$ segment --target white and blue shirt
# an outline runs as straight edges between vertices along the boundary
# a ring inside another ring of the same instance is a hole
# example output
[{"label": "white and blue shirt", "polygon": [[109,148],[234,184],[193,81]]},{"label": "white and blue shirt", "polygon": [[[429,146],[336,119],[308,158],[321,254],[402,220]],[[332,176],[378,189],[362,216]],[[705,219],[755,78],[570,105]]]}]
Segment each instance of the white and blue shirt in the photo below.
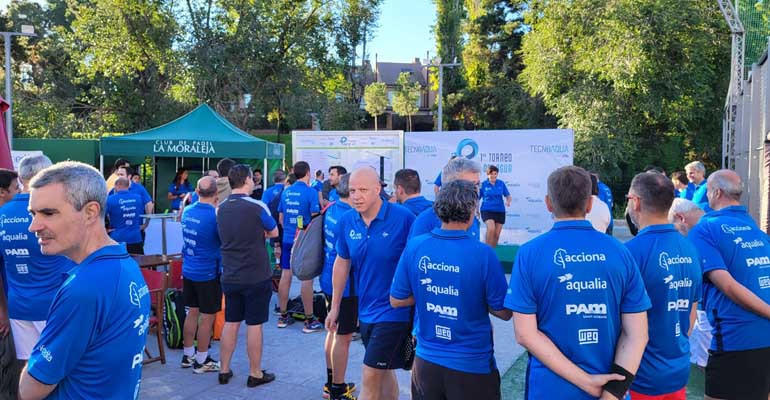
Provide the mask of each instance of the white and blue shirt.
[{"label": "white and blue shirt", "polygon": [[408,308],[395,309],[390,305],[389,292],[397,264],[406,245],[409,229],[415,218],[411,212],[402,206],[380,200],[382,204],[377,215],[367,227],[357,211],[345,212],[339,222],[339,229],[341,233],[337,241],[337,253],[341,258],[351,260],[353,279],[351,286],[351,293],[359,298],[359,320],[365,323],[390,322],[404,322],[409,320],[410,312]]},{"label": "white and blue shirt", "polygon": [[[341,201],[337,201],[328,207],[324,215],[324,250],[325,256],[324,263],[324,267],[319,278],[321,289],[326,295],[333,295],[333,290],[332,277],[333,267],[337,254],[336,247],[337,241],[341,234],[339,222],[343,214],[351,210],[351,206]],[[349,279],[344,290],[343,297],[347,297],[350,295],[349,291],[350,281]]]},{"label": "white and blue shirt", "polygon": [[138,399],[143,356],[150,316],[150,293],[138,266],[128,254],[123,245],[104,246],[90,255],[81,263],[69,271],[52,304],[46,326],[28,361],[28,371],[31,376],[47,385],[58,385],[47,399]]},{"label": "white and blue shirt", "polygon": [[706,214],[701,220],[689,233],[688,238],[693,242],[699,253],[704,276],[703,283],[703,308],[706,312],[712,328],[713,337],[710,349],[714,351],[739,351],[770,347],[770,321],[747,310],[732,301],[707,278],[710,271],[725,270],[739,283],[748,289],[766,303],[770,304],[770,242],[767,235],[758,228],[743,206],[731,206]]},{"label": "white and blue shirt", "polygon": [[398,299],[405,299],[412,295],[415,299],[415,319],[414,330],[417,341],[416,355],[423,359],[450,369],[477,374],[488,374],[497,368],[494,358],[491,324],[487,309],[502,310],[507,288],[506,278],[494,251],[488,246],[474,239],[465,231],[435,229],[429,234],[421,236],[408,244],[399,262],[390,291],[391,296]]},{"label": "white and blue shirt", "polygon": [[[439,218],[432,207],[430,207],[418,215],[413,224],[409,232],[409,239],[428,233],[437,228],[440,228],[442,224]],[[467,231],[474,239],[479,240],[480,234],[480,225],[478,219],[474,217],[472,225]]]},{"label": "white and blue shirt", "polygon": [[115,241],[130,244],[142,243],[141,228],[144,219],[140,215],[144,214],[144,205],[140,196],[127,190],[121,190],[107,197],[106,213],[108,217],[111,230],[109,234]]},{"label": "white and blue shirt", "polygon": [[28,231],[32,219],[28,210],[30,194],[20,192],[0,209],[0,255],[3,261],[8,287],[7,296],[9,318],[27,321],[45,321],[55,295],[64,281],[63,274],[75,264],[64,256],[42,255],[36,235]]},{"label": "white and blue shirt", "polygon": [[[536,315],[539,330],[549,338],[567,358],[589,374],[608,374],[614,361],[616,345],[621,332],[621,314],[643,312],[651,307],[639,270],[629,251],[618,241],[594,229],[588,220],[573,221],[557,221],[551,230],[522,245],[517,254],[511,277],[509,290],[504,303],[505,307],[519,313]],[[551,399],[595,399],[549,369],[532,355],[529,360],[527,383],[528,400]]]},{"label": "white and blue shirt", "polygon": [[487,179],[481,184],[480,193],[482,201],[480,209],[482,211],[501,212],[505,212],[504,198],[511,195],[510,194],[507,187],[503,181],[499,179],[496,180],[494,185]]},{"label": "white and blue shirt", "polygon": [[320,206],[317,191],[301,181],[297,181],[292,185],[284,189],[281,195],[281,200],[279,206],[279,212],[283,214],[283,224],[284,234],[282,239],[283,243],[293,244],[294,242],[300,219],[302,220],[303,229],[309,224],[312,215],[320,212]]},{"label": "white and blue shirt", "polygon": [[408,209],[416,216],[417,216],[427,209],[432,208],[433,202],[429,201],[423,196],[419,196],[408,199],[402,203],[402,206]]},{"label": "white and blue shirt", "polygon": [[210,281],[218,278],[220,274],[221,257],[220,252],[221,243],[218,232],[215,208],[209,204],[196,202],[184,209],[181,219],[183,242],[182,254],[183,258],[183,276],[187,279],[196,282]]},{"label": "white and blue shirt", "polygon": [[189,182],[186,181],[181,184],[177,184],[176,182],[171,183],[168,188],[168,192],[175,196],[171,202],[171,208],[174,210],[178,210],[182,201],[183,197],[178,197],[194,191]]},{"label": "white and blue shirt", "polygon": [[649,340],[631,389],[651,397],[675,392],[685,387],[688,381],[690,369],[690,349],[688,335],[690,324],[689,318],[694,303],[701,300],[702,284],[699,256],[693,244],[676,231],[672,224],[649,226],[643,229],[633,238],[626,245],[639,267],[652,307],[648,312]]}]

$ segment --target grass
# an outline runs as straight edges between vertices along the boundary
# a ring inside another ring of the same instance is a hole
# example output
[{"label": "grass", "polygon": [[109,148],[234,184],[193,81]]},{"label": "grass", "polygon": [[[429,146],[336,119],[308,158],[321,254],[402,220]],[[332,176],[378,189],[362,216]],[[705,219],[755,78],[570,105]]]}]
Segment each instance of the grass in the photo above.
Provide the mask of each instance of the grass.
[{"label": "grass", "polygon": [[[528,357],[526,353],[516,360],[512,366],[503,376],[501,379],[502,400],[523,400],[524,396],[526,372]],[[697,367],[691,366],[690,375],[690,379],[687,386],[687,400],[699,400],[704,398],[704,394],[705,376],[703,371]]]}]

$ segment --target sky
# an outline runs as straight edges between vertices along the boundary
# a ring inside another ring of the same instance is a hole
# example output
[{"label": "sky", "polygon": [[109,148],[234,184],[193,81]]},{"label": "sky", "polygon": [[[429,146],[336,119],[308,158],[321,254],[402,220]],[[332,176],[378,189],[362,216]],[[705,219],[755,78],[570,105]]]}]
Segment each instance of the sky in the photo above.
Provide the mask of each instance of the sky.
[{"label": "sky", "polygon": [[[379,21],[379,27],[375,32],[374,40],[367,43],[367,50],[373,63],[376,53],[379,61],[396,62],[411,62],[416,56],[423,60],[426,56],[426,51],[430,51],[431,58],[436,53],[434,36],[431,31],[431,27],[435,23],[436,17],[435,6],[432,0],[384,0],[381,6],[381,13]],[[0,10],[5,10],[11,0],[0,0]]]}]

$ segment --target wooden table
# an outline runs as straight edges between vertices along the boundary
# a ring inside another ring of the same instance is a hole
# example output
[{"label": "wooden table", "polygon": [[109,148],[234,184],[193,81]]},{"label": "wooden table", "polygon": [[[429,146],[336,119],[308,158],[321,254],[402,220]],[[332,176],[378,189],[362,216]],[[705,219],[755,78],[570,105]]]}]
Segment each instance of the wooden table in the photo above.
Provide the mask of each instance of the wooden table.
[{"label": "wooden table", "polygon": [[131,254],[132,258],[136,261],[140,268],[147,268],[155,270],[159,266],[169,265],[172,261],[180,259],[181,254],[163,255],[141,255]]}]

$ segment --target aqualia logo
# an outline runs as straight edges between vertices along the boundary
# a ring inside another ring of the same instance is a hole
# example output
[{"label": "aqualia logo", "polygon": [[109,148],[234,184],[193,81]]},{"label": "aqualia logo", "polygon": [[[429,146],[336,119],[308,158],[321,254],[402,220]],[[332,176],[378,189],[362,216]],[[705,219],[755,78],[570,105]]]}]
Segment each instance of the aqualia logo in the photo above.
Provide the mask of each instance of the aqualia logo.
[{"label": "aqualia logo", "polygon": [[677,256],[671,257],[665,252],[661,252],[659,256],[659,263],[660,267],[668,271],[671,266],[678,264],[692,264],[692,258],[684,256]]},{"label": "aqualia logo", "polygon": [[555,251],[553,258],[554,263],[558,266],[560,266],[565,269],[568,263],[600,262],[606,261],[606,256],[602,253],[590,253],[570,254],[564,249],[560,248]]}]

